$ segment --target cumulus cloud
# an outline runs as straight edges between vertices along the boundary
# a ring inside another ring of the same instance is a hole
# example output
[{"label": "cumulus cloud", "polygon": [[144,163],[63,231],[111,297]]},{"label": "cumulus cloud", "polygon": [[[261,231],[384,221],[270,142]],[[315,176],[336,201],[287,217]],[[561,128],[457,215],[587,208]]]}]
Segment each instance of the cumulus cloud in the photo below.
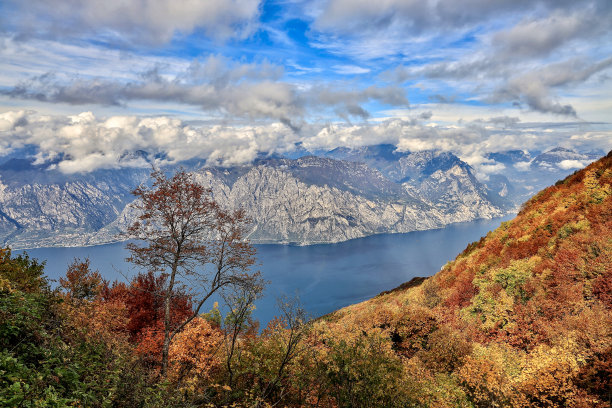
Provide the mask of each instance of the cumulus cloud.
[{"label": "cumulus cloud", "polygon": [[34,0],[30,1],[8,0],[4,4],[0,27],[17,34],[22,37],[71,38],[94,36],[105,38],[110,42],[124,42],[142,44],[161,44],[169,42],[177,33],[187,35],[197,30],[203,30],[210,38],[227,39],[233,37],[243,37],[253,32],[259,16],[260,0],[208,0],[181,2],[180,8],[174,0],[152,0],[134,1],[112,0],[101,1],[91,0]]},{"label": "cumulus cloud", "polygon": [[27,111],[22,110],[20,111],[11,111],[0,114],[0,132],[12,131],[27,124]]},{"label": "cumulus cloud", "polygon": [[254,159],[259,152],[276,152],[293,145],[296,141],[296,136],[288,127],[278,123],[264,126],[233,127],[217,126],[195,127],[175,118],[161,117],[116,116],[107,118],[98,118],[91,111],[72,116],[46,116],[28,112],[21,111],[0,113],[0,147],[2,155],[26,146],[34,146],[37,150],[36,158],[39,163],[57,161],[58,170],[68,173],[93,171],[98,168],[110,168],[143,164],[136,159],[130,161],[131,153],[144,150],[153,156],[157,155],[170,162],[177,162],[197,157],[208,160],[212,164],[229,165],[248,162]]},{"label": "cumulus cloud", "polygon": [[[69,116],[49,116],[30,111],[8,111],[0,114],[0,155],[5,155],[13,150],[25,147],[34,147],[37,163],[54,163],[60,171],[68,173],[92,171],[96,169],[148,165],[134,152],[143,151],[166,162],[179,162],[195,158],[206,160],[207,164],[230,165],[249,163],[262,153],[284,153],[294,150],[297,143],[309,150],[332,149],[341,146],[354,147],[384,143],[394,144],[402,151],[440,150],[453,152],[473,166],[482,176],[503,170],[501,165],[486,158],[488,152],[515,149],[518,145],[525,149],[538,150],[557,145],[562,141],[567,145],[587,150],[612,148],[612,136],[610,132],[589,133],[588,137],[577,139],[575,129],[552,133],[518,129],[487,129],[469,124],[462,127],[425,126],[420,121],[392,119],[376,124],[355,124],[338,123],[323,125],[305,124],[298,136],[290,127],[278,122],[247,126],[213,125],[197,126],[178,119],[164,116],[149,117],[127,116],[98,117],[90,112]],[[576,164],[567,162],[562,166],[572,166]]]},{"label": "cumulus cloud", "polygon": [[580,169],[586,166],[588,163],[584,161],[576,160],[562,160],[562,161],[558,163],[558,167],[565,170],[574,169]]}]

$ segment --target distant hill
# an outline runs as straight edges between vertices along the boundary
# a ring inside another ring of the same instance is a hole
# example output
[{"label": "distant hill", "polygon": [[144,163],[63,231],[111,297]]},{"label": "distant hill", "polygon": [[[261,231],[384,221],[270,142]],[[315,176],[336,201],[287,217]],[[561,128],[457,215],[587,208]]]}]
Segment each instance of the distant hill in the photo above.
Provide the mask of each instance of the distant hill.
[{"label": "distant hill", "polygon": [[[382,334],[390,340],[392,350],[402,363],[418,397],[425,406],[530,407],[609,407],[612,397],[612,151],[607,156],[537,194],[524,205],[515,219],[504,223],[479,241],[471,244],[453,261],[444,266],[439,273],[423,282],[414,281],[365,302],[342,309],[318,321],[319,331],[354,342],[360,338]],[[559,150],[547,153],[568,160],[568,151]]]}]

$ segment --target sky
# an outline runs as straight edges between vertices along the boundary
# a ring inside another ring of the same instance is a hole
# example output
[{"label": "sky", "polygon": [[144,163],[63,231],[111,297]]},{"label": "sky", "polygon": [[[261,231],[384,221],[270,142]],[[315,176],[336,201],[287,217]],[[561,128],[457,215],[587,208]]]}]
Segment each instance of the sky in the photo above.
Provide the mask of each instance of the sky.
[{"label": "sky", "polygon": [[485,153],[515,149],[544,150],[560,146],[583,152],[612,150],[612,2],[608,0],[201,0],[0,0],[0,156],[25,152],[41,163],[53,161],[66,174],[139,164],[130,151],[143,150],[173,162],[195,158],[207,159],[209,164],[229,165],[248,163],[263,153],[287,153],[299,147],[311,150],[392,142],[404,151],[439,149],[453,152],[478,169],[492,171],[498,168]]}]

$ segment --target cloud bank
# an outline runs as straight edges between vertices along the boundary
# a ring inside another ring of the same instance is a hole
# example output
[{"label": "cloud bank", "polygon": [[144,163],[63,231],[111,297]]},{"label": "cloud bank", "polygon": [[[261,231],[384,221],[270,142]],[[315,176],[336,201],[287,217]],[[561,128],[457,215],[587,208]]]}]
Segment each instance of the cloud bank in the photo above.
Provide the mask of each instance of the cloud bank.
[{"label": "cloud bank", "polygon": [[[547,147],[558,145],[588,150],[594,146],[612,148],[612,132],[583,132],[581,137],[576,137],[575,128],[554,133],[517,128],[511,131],[501,128],[486,128],[480,124],[489,120],[469,123],[461,127],[432,127],[428,121],[430,112],[422,112],[410,120],[395,119],[369,125],[330,124],[326,125],[306,125],[299,136],[288,126],[279,122],[247,126],[196,126],[175,118],[161,116],[157,117],[115,116],[105,118],[86,112],[72,116],[49,116],[30,111],[10,111],[0,114],[0,154],[4,156],[12,151],[26,147],[34,147],[36,163],[53,163],[63,173],[87,172],[103,168],[113,168],[148,165],[135,152],[144,151],[164,162],[174,163],[196,158],[206,160],[207,164],[227,166],[250,163],[260,154],[285,153],[295,150],[298,144],[309,150],[331,149],[341,146],[355,147],[383,143],[393,143],[402,151],[442,150],[453,152],[474,166],[483,174],[499,172],[504,168],[484,157],[489,152],[511,149],[518,145],[528,149],[543,150]],[[561,163],[569,169],[577,163]]]}]

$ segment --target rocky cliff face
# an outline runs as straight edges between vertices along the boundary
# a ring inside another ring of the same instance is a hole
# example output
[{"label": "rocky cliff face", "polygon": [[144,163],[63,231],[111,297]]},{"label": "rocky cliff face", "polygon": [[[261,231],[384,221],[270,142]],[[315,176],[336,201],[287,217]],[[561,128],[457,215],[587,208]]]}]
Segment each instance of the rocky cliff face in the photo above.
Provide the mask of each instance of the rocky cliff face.
[{"label": "rocky cliff face", "polygon": [[[267,159],[257,161],[251,165],[228,168],[213,167],[194,169],[195,176],[203,184],[211,187],[216,200],[228,207],[243,207],[254,222],[254,229],[250,237],[254,243],[288,243],[305,244],[337,242],[379,233],[393,233],[438,228],[450,223],[503,215],[502,209],[473,175],[470,167],[452,154],[435,152],[388,154],[387,149],[378,147],[379,151],[365,152],[346,150],[344,160],[333,157],[302,157],[298,159]],[[30,163],[7,163],[0,167],[0,239],[15,248],[43,246],[82,246],[114,241],[137,216],[128,204],[132,199],[129,191],[147,179],[147,169],[109,170],[86,175],[66,176],[48,168],[40,168]]]},{"label": "rocky cliff face", "polygon": [[[473,177],[467,165],[434,171],[419,182],[395,182],[364,163],[309,156],[293,160],[285,159],[263,160],[249,166],[230,168],[204,168],[194,173],[200,183],[212,189],[215,199],[229,208],[243,207],[253,220],[255,227],[249,238],[255,243],[293,243],[302,245],[338,242],[380,233],[397,233],[444,227],[447,223],[467,221],[477,218],[489,218],[502,215],[503,211],[488,200],[483,186]],[[127,209],[110,228],[101,229],[97,239],[102,240],[124,229],[131,219]]]},{"label": "rocky cliff face", "polygon": [[[206,169],[199,172],[198,177],[202,183],[211,187],[217,200],[233,207],[241,206],[254,221],[256,228],[250,238],[256,242],[292,242],[302,244],[337,242],[379,233],[403,232],[442,227],[444,223],[442,213],[431,205],[414,197],[363,164],[350,163],[326,159],[306,158],[293,161],[283,160],[253,166],[233,181],[231,176],[218,169]],[[326,174],[313,183],[308,181],[313,176],[312,171]]]},{"label": "rocky cliff face", "polygon": [[133,188],[148,178],[148,169],[132,169],[120,171],[106,170],[83,175],[66,176],[50,167],[35,165],[31,161],[20,159],[12,159],[0,166],[0,239],[4,245],[10,245],[16,248],[25,247],[62,245],[78,246],[98,243],[89,241],[91,233],[99,230],[116,219],[128,203],[133,200],[130,193]]}]

